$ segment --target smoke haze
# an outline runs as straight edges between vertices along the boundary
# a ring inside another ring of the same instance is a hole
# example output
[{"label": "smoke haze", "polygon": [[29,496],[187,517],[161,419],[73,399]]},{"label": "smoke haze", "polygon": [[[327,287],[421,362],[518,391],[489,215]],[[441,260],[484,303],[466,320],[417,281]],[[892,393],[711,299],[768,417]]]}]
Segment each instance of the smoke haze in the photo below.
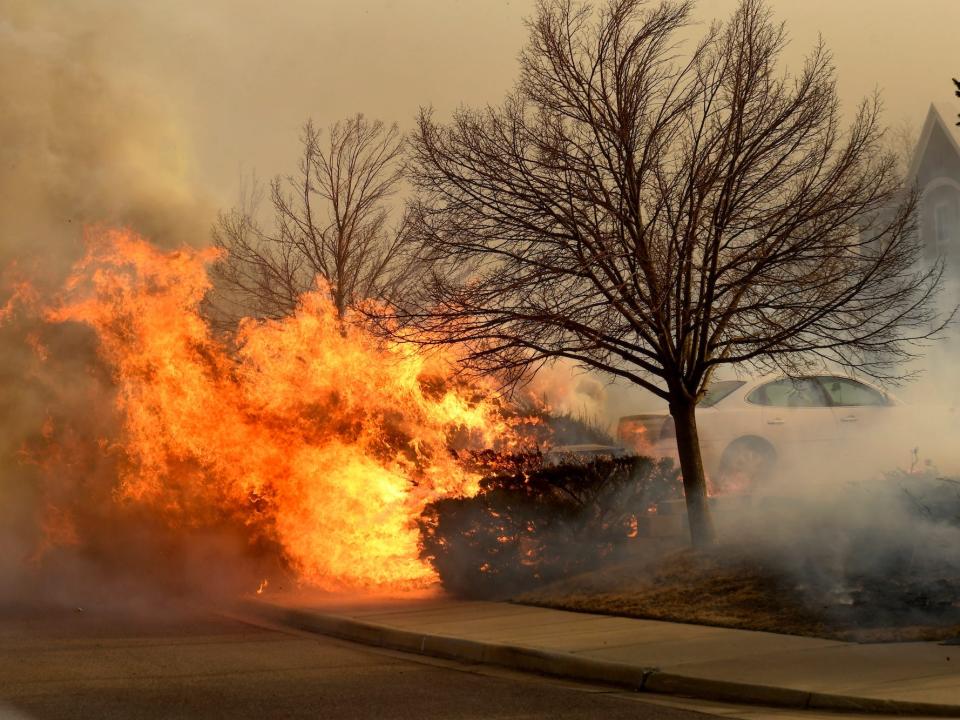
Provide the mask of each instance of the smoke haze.
[{"label": "smoke haze", "polygon": [[[254,170],[263,177],[294,171],[299,126],[309,116],[321,127],[358,111],[409,128],[419,105],[433,104],[443,116],[460,104],[498,103],[516,79],[516,56],[526,36],[521,19],[533,12],[535,1],[470,2],[441,0],[261,3],[250,0],[209,2],[124,0],[0,0],[0,92],[5,100],[0,108],[0,268],[0,302],[28,275],[41,291],[56,287],[83,250],[83,226],[93,223],[129,226],[161,246],[205,245],[217,209],[235,203],[241,175]],[[17,574],[36,549],[39,527],[57,520],[40,517],[37,469],[23,460],[45,432],[62,433],[66,417],[83,418],[81,442],[94,442],[117,431],[110,372],[97,361],[92,335],[77,328],[41,326],[26,302],[0,322],[3,436],[0,440],[0,575],[15,579],[1,593],[27,593]],[[919,128],[929,103],[936,102],[953,118],[951,76],[960,72],[955,55],[960,9],[954,0],[932,0],[911,6],[897,0],[796,1],[778,0],[770,5],[793,39],[787,58],[795,67],[820,34],[834,52],[842,96],[848,108],[878,87],[884,92],[889,125],[907,121]],[[540,377],[534,388],[563,411],[605,414],[610,421],[656,403],[638,391],[575,374],[562,367]],[[182,553],[145,525],[134,550],[108,552],[120,566],[138,563],[159,549],[179,558],[186,573],[201,576],[216,564],[211,558],[244,554],[243,540],[229,531],[191,540],[201,550]],[[85,497],[90,512],[83,522],[106,527],[98,541],[110,546],[112,528],[103,512],[110,490],[83,483],[86,475],[115,472],[108,466],[62,466],[57,487],[45,489],[66,504]],[[74,557],[56,572],[57,584],[34,578],[46,592],[68,603],[75,588],[96,586],[109,571],[89,559]],[[808,484],[810,498],[834,497],[832,489],[885,469],[857,467],[817,469],[822,481]],[[728,15],[734,0],[702,1],[698,18]],[[914,529],[892,504],[887,510],[890,528]],[[941,378],[952,377],[953,354],[940,355]],[[945,465],[953,436],[941,433]],[[928,397],[943,397],[942,387],[927,384]],[[942,542],[940,523],[923,525]],[[845,512],[870,507],[855,499]],[[809,528],[807,518],[784,527]],[[763,535],[772,529],[765,524],[750,531]],[[64,387],[60,377],[83,379]]]}]

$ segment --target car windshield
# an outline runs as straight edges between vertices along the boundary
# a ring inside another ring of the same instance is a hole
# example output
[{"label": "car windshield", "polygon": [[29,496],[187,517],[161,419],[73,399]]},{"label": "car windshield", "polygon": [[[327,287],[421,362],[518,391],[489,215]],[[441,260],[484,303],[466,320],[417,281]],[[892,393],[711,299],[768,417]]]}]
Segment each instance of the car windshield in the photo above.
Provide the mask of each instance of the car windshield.
[{"label": "car windshield", "polygon": [[728,381],[722,381],[714,382],[700,400],[698,404],[702,407],[712,407],[737,389],[745,384],[745,381],[732,380]]}]

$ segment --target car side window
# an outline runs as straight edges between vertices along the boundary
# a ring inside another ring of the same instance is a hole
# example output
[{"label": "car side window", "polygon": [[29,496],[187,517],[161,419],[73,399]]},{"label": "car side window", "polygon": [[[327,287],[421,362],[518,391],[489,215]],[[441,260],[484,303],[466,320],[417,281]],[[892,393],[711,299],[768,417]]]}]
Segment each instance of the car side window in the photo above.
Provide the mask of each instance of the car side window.
[{"label": "car side window", "polygon": [[888,404],[886,397],[880,392],[870,387],[849,378],[833,377],[820,377],[820,381],[834,406],[882,406]]},{"label": "car side window", "polygon": [[780,407],[823,407],[829,405],[820,385],[813,378],[801,378],[795,379],[785,378],[767,383],[757,388],[748,395],[747,400],[752,403],[769,406]]}]

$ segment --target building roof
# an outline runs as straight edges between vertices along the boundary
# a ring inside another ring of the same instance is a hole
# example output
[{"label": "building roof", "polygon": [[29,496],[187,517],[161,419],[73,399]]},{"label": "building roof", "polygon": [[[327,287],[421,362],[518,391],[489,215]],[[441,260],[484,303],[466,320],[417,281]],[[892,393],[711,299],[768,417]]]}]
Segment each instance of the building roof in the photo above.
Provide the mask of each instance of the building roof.
[{"label": "building roof", "polygon": [[952,127],[947,124],[934,104],[931,104],[921,131],[917,145],[913,153],[907,177],[916,181],[928,151],[932,143],[942,148],[950,148],[960,164],[960,145]]}]

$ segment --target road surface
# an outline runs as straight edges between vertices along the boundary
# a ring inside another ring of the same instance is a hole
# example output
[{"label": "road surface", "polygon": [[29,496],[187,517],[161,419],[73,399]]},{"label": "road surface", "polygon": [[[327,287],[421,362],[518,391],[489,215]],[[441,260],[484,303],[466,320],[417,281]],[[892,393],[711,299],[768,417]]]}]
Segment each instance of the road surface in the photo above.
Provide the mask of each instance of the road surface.
[{"label": "road surface", "polygon": [[122,718],[126,720],[153,718],[243,718],[404,719],[463,718],[467,719],[574,718],[693,720],[706,717],[696,712],[648,704],[629,693],[384,651],[322,637],[269,630],[210,614],[162,609],[121,614],[88,609],[0,611],[0,718]]}]

